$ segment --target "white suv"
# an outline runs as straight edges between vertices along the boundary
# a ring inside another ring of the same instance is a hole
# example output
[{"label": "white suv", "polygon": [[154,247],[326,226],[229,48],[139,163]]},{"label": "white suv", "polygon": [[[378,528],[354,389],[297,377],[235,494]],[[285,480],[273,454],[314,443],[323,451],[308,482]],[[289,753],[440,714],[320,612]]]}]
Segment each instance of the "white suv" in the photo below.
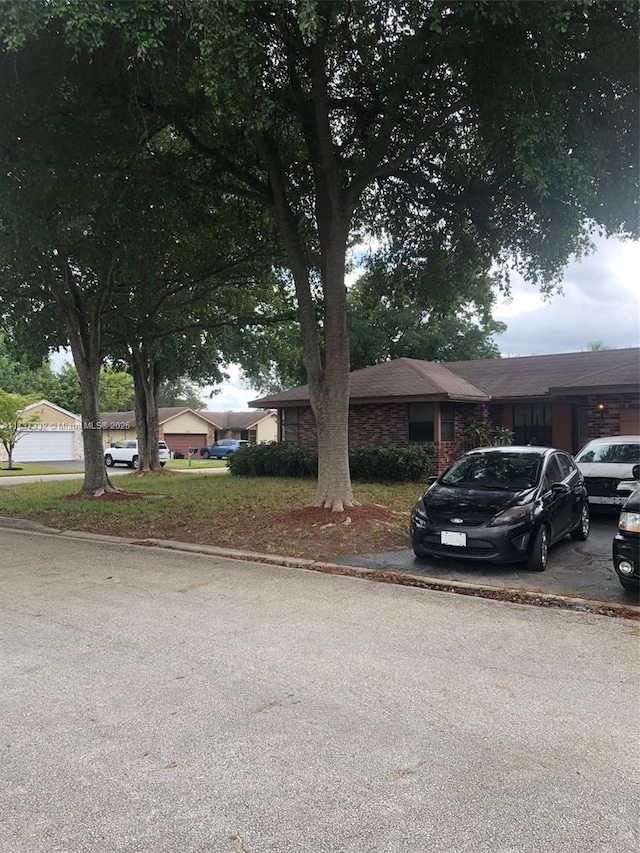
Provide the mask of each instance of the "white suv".
[{"label": "white suv", "polygon": [[[104,458],[106,466],[111,467],[118,463],[122,463],[134,468],[138,468],[138,444],[137,440],[125,440],[117,443],[104,451]],[[164,441],[159,441],[159,457],[160,465],[163,467],[170,458],[170,451]]]}]

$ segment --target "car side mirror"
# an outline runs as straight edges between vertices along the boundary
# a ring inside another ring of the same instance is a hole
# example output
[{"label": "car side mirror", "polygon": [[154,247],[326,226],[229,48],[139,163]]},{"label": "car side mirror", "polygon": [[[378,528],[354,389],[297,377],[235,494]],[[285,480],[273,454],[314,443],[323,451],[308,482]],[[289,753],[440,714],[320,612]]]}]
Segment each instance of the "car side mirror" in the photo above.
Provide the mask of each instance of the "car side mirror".
[{"label": "car side mirror", "polygon": [[427,477],[427,483],[431,485],[436,482],[437,482],[439,478],[435,475],[430,475],[432,476]]},{"label": "car side mirror", "polygon": [[640,464],[637,464],[633,466],[632,471],[632,475],[635,480],[640,480]]}]

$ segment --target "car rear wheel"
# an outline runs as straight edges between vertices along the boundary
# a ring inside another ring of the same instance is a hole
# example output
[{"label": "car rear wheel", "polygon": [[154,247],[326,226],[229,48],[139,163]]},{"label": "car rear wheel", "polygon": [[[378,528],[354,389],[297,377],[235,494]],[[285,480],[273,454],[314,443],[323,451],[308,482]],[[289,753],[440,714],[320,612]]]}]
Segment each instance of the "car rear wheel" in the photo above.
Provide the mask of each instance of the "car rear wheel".
[{"label": "car rear wheel", "polygon": [[546,569],[548,554],[548,532],[546,527],[543,523],[538,530],[529,556],[527,562],[527,570],[541,572]]},{"label": "car rear wheel", "polygon": [[166,465],[166,462],[160,462],[160,466],[163,467]]},{"label": "car rear wheel", "polygon": [[113,457],[109,454],[105,454],[105,465],[109,467],[113,467],[114,463]]},{"label": "car rear wheel", "polygon": [[210,452],[206,449],[201,451],[201,455],[203,459],[209,459],[210,457]]},{"label": "car rear wheel", "polygon": [[588,504],[586,501],[583,505],[581,512],[580,524],[573,530],[570,533],[571,538],[578,541],[584,541],[588,538],[590,529],[590,514]]}]

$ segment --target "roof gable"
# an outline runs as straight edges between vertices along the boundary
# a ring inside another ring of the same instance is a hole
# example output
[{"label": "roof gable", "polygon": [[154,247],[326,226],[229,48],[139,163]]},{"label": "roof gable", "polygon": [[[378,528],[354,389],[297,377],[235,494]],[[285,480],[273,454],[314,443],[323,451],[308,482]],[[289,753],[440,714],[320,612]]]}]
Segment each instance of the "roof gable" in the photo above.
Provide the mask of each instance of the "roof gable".
[{"label": "roof gable", "polygon": [[78,415],[45,399],[40,400],[29,404],[25,406],[24,411],[25,413],[41,406],[49,408],[63,415],[74,419],[79,422],[82,418]]}]

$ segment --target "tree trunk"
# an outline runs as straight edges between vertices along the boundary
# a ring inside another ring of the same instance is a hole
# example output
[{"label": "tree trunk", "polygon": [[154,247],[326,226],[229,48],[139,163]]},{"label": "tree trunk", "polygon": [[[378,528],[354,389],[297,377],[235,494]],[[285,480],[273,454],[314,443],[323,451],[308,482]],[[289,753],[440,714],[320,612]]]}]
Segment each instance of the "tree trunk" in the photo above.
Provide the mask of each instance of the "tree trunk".
[{"label": "tree trunk", "polygon": [[51,291],[61,312],[81,387],[82,421],[85,472],[84,481],[79,493],[97,493],[118,491],[110,482],[105,468],[100,419],[99,381],[102,364],[102,312],[108,289],[98,290],[90,294],[83,293],[77,286],[70,264],[61,259],[59,273],[52,276]]},{"label": "tree trunk", "polygon": [[156,360],[146,351],[143,345],[132,347],[130,362],[134,381],[136,426],[138,443],[138,472],[142,473],[161,469],[159,458],[159,424],[157,400],[159,385],[159,377]]},{"label": "tree trunk", "polygon": [[342,511],[344,507],[356,504],[350,479],[348,436],[350,350],[345,280],[345,263],[348,225],[344,222],[332,230],[323,247],[323,266],[322,270],[324,303],[325,369],[319,381],[313,379],[314,371],[308,371],[311,403],[315,415],[318,439],[318,481],[314,505],[327,507],[335,511]]},{"label": "tree trunk", "polygon": [[100,370],[100,362],[97,369],[87,369],[84,365],[80,365],[74,353],[74,361],[81,380],[82,422],[82,434],[84,451],[85,469],[84,483],[80,491],[94,493],[117,491],[112,485],[107,475],[104,460],[104,452],[100,424],[99,386]]}]

